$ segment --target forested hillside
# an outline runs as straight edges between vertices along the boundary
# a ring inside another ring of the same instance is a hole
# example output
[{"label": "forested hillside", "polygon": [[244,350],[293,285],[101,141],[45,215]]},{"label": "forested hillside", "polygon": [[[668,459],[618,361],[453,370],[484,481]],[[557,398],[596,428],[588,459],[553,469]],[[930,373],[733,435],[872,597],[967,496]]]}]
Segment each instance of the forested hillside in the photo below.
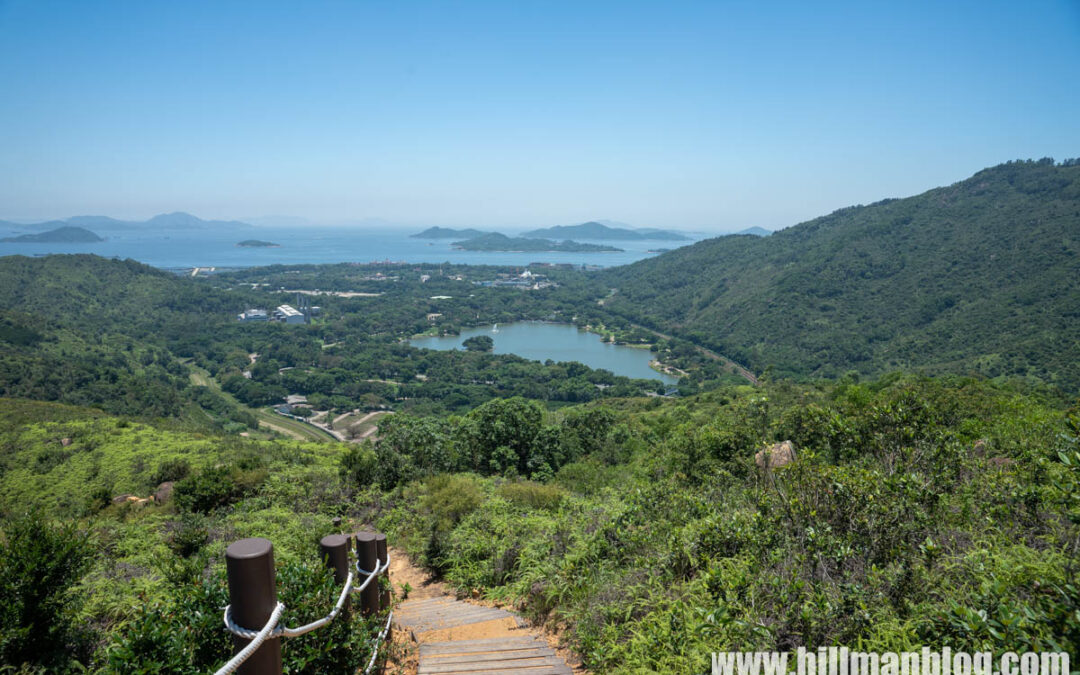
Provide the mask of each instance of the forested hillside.
[{"label": "forested hillside", "polygon": [[1080,165],[1042,160],[1008,163],[981,171],[967,180],[916,196],[843,209],[766,237],[731,236],[708,240],[601,274],[602,280],[618,292],[604,303],[606,309],[643,324],[709,346],[761,373],[770,367],[775,375],[829,377],[853,370],[869,375],[901,369],[1029,377],[1074,391],[1080,390],[1080,181]]}]

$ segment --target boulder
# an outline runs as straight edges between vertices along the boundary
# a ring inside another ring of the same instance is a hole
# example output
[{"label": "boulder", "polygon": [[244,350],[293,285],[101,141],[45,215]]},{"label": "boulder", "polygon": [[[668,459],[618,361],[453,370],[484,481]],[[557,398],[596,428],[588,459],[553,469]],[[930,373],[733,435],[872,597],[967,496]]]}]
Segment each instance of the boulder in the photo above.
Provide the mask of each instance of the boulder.
[{"label": "boulder", "polygon": [[156,489],[153,498],[156,503],[163,503],[169,500],[172,496],[174,485],[174,481],[167,481],[160,484]]},{"label": "boulder", "polygon": [[755,463],[762,468],[776,468],[792,463],[797,457],[793,443],[788,440],[773,445],[768,448],[762,450],[755,454]]},{"label": "boulder", "polygon": [[128,494],[123,494],[112,497],[112,504],[117,505],[123,504],[133,499],[138,499],[134,495]]},{"label": "boulder", "polygon": [[63,447],[67,447],[71,445],[72,443],[72,439],[67,437],[63,438],[62,438],[60,442]]}]

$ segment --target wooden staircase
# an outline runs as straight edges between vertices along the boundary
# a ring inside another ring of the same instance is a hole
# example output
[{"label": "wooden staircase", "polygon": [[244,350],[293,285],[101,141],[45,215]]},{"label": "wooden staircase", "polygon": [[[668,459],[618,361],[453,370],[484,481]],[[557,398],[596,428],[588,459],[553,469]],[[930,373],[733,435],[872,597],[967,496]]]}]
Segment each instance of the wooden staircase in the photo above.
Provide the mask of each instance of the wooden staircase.
[{"label": "wooden staircase", "polygon": [[505,610],[474,605],[444,597],[420,598],[403,602],[395,612],[395,620],[399,627],[408,630],[419,644],[419,658],[418,675],[490,675],[496,673],[543,675],[572,675],[573,671],[546,643],[529,634],[523,619]]}]

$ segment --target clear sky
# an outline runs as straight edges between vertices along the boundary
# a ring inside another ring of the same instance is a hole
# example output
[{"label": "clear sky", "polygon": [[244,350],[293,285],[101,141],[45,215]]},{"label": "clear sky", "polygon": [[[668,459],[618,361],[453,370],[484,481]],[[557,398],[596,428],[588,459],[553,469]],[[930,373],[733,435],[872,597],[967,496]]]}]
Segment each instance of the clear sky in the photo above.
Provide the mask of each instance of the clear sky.
[{"label": "clear sky", "polygon": [[915,194],[1009,159],[1080,156],[1080,0],[851,2],[499,1],[204,2],[0,0],[0,218],[23,219],[95,214],[137,218],[180,209],[211,219],[288,213],[328,224],[377,217],[401,223],[522,227],[611,219],[638,225],[729,231],[755,225],[776,229],[852,204]]}]

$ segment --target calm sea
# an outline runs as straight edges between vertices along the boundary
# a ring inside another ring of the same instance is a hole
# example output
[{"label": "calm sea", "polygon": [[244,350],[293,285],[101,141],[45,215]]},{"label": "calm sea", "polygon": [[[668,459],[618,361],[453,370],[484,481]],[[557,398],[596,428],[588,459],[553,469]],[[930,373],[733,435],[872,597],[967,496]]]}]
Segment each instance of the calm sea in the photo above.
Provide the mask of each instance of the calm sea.
[{"label": "calm sea", "polygon": [[[249,229],[217,231],[210,230],[140,231],[97,231],[105,242],[77,244],[0,243],[0,255],[42,255],[60,253],[91,253],[106,257],[131,258],[159,268],[223,267],[227,268],[287,264],[304,264],[389,261],[507,265],[526,265],[533,262],[566,263],[607,267],[626,264],[654,255],[650,250],[675,247],[691,242],[645,241],[603,242],[626,250],[616,253],[530,253],[457,251],[451,248],[451,240],[425,240],[409,238],[409,232],[322,227],[284,228],[253,227]],[[235,245],[244,239],[257,239],[281,244],[276,248],[243,248]],[[25,233],[24,231],[0,231],[0,236]]]}]

